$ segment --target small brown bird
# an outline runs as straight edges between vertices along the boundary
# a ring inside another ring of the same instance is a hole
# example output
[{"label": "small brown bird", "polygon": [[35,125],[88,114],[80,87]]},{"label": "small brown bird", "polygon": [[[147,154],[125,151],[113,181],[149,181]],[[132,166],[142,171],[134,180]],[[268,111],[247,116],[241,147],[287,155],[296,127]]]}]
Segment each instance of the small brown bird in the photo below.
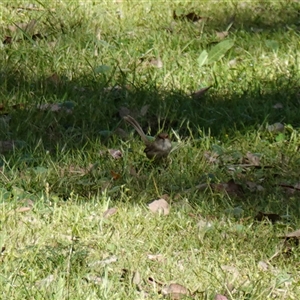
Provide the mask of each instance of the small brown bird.
[{"label": "small brown bird", "polygon": [[161,160],[159,159],[166,158],[170,152],[172,148],[172,145],[167,133],[162,133],[158,134],[155,140],[156,141],[151,142],[148,140],[143,130],[137,121],[132,117],[128,115],[124,117],[124,120],[130,124],[131,124],[141,137],[146,147],[144,151],[145,152],[148,159]]}]

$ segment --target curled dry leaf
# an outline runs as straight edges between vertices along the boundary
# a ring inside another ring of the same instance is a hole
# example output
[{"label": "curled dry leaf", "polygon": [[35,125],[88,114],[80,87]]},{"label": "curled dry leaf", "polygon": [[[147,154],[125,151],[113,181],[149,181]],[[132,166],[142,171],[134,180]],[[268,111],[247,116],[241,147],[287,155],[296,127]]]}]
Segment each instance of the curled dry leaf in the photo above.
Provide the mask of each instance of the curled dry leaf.
[{"label": "curled dry leaf", "polygon": [[154,254],[148,254],[147,256],[149,260],[154,261],[156,261],[161,262],[165,260],[164,256],[161,254],[152,255]]},{"label": "curled dry leaf", "polygon": [[116,149],[109,149],[108,151],[111,156],[115,159],[119,159],[122,158],[122,152],[120,150]]},{"label": "curled dry leaf", "polygon": [[158,199],[160,200],[156,200],[150,203],[148,206],[151,212],[152,211],[154,213],[160,213],[158,214],[168,215],[169,213],[169,206],[168,202],[164,199]]},{"label": "curled dry leaf", "polygon": [[104,219],[105,218],[108,218],[113,215],[116,214],[117,210],[117,208],[113,207],[115,208],[110,208],[106,210],[103,214]]},{"label": "curled dry leaf", "polygon": [[113,180],[117,180],[121,178],[121,175],[120,174],[115,172],[112,170],[110,172]]},{"label": "curled dry leaf", "polygon": [[164,296],[168,296],[170,300],[171,299],[174,300],[178,300],[183,298],[189,295],[189,290],[182,285],[178,284],[169,284],[171,285],[167,285],[162,288],[161,292]]}]

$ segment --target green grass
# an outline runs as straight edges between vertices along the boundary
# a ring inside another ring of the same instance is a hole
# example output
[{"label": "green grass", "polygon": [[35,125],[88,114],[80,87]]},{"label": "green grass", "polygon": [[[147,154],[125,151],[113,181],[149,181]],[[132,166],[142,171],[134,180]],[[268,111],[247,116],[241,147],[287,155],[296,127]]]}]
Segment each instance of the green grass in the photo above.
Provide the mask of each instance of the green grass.
[{"label": "green grass", "polygon": [[[198,3],[182,1],[62,1],[30,1],[35,7],[24,1],[5,1],[0,4],[0,38],[7,42],[0,46],[0,160],[1,245],[0,284],[4,299],[162,299],[160,284],[178,283],[189,289],[192,294],[185,299],[215,299],[216,294],[224,294],[229,299],[295,299],[300,298],[299,281],[299,248],[296,242],[284,242],[281,236],[300,228],[299,190],[282,186],[299,186],[300,145],[299,90],[299,3],[282,1],[202,1]],[[162,130],[169,132],[175,144],[166,167],[148,161],[143,152],[143,145],[138,136],[119,116],[125,107],[132,113],[151,136]],[[215,33],[226,31],[230,34],[225,38],[235,43],[223,56],[200,67],[198,57],[206,51],[210,55],[221,41]],[[171,213],[164,216],[150,212],[147,205],[166,194]],[[260,222],[254,220],[259,211],[277,214],[282,217],[280,223]],[[206,19],[196,23],[172,17],[174,9],[180,17],[192,12]],[[259,158],[259,167],[245,167],[248,152]],[[202,98],[194,99],[189,94],[207,86],[213,86]],[[273,123],[285,124],[284,132],[268,130]],[[123,157],[114,160],[108,149],[120,150]],[[102,215],[109,208],[117,207],[117,213],[107,218]],[[240,185],[232,188],[222,189],[231,180]],[[31,32],[24,28],[33,20],[37,21]],[[160,59],[163,67],[159,68],[152,64],[153,59]],[[264,271],[262,262],[267,262],[268,268]]]}]

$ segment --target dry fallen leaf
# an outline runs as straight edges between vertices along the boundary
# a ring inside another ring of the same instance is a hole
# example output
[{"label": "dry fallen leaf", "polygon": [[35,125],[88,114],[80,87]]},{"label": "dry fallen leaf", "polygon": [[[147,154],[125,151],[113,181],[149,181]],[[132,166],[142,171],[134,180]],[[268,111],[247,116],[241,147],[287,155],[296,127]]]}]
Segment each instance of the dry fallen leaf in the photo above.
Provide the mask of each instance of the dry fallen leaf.
[{"label": "dry fallen leaf", "polygon": [[150,203],[148,206],[151,212],[152,211],[154,213],[160,213],[158,214],[168,215],[169,213],[169,206],[168,202],[164,199],[158,199],[160,200],[156,200]]},{"label": "dry fallen leaf", "polygon": [[164,256],[161,254],[152,255],[154,254],[148,254],[147,256],[149,260],[154,261],[156,261],[161,262],[165,260]]},{"label": "dry fallen leaf", "polygon": [[110,172],[112,176],[113,181],[114,180],[117,180],[121,178],[121,175],[120,174],[115,172],[112,170]]},{"label": "dry fallen leaf", "polygon": [[117,212],[117,208],[113,207],[115,208],[110,208],[106,210],[103,214],[103,218],[108,218],[113,215]]},{"label": "dry fallen leaf", "polygon": [[182,299],[183,298],[189,295],[189,290],[182,285],[178,284],[169,284],[171,285],[167,285],[162,288],[161,293],[165,296],[169,297],[169,299],[176,300]]},{"label": "dry fallen leaf", "polygon": [[111,156],[115,159],[119,159],[122,158],[122,152],[120,150],[116,149],[109,149],[108,151]]}]

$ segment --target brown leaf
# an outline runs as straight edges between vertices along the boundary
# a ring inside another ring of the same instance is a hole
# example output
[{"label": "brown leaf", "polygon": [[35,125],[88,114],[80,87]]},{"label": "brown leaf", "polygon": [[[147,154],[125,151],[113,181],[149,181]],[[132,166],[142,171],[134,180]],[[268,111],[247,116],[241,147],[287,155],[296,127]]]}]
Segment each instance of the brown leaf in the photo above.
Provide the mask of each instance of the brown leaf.
[{"label": "brown leaf", "polygon": [[160,200],[156,200],[150,203],[148,206],[151,212],[152,211],[154,213],[160,213],[158,214],[168,215],[169,213],[169,205],[167,201],[163,199],[158,199]]},{"label": "brown leaf", "polygon": [[121,175],[117,173],[112,170],[110,171],[112,176],[113,180],[117,180],[121,178]]},{"label": "brown leaf", "polygon": [[115,159],[119,159],[122,158],[122,152],[120,150],[116,149],[109,149],[108,151],[111,156]]},{"label": "brown leaf", "polygon": [[108,218],[117,213],[117,208],[113,207],[115,208],[110,208],[106,210],[103,214],[103,218]]},{"label": "brown leaf", "polygon": [[197,99],[198,99],[204,96],[204,94],[213,86],[208,86],[210,87],[206,87],[201,89],[197,91],[192,93],[191,96],[192,98]]},{"label": "brown leaf", "polygon": [[188,295],[189,295],[189,290],[182,285],[178,284],[169,284],[171,285],[167,285],[162,288],[161,292],[164,296],[168,296],[170,300],[171,299],[174,300],[178,300],[183,298]]},{"label": "brown leaf", "polygon": [[274,224],[275,222],[276,224],[276,222],[281,220],[281,218],[278,214],[270,213],[265,213],[260,211],[255,217],[254,219],[257,221],[269,220],[270,221]]}]

